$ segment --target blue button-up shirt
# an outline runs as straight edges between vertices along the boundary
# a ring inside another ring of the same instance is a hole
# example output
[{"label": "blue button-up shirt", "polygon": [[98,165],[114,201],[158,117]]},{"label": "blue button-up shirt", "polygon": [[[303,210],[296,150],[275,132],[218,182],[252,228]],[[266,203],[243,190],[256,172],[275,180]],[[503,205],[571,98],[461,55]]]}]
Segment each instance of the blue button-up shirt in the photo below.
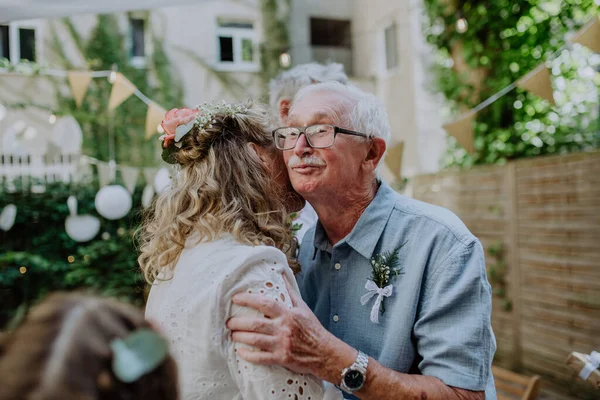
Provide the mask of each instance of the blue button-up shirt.
[{"label": "blue button-up shirt", "polygon": [[[384,366],[403,373],[420,374],[437,377],[447,385],[475,391],[485,391],[487,400],[496,398],[491,366],[496,347],[495,339],[491,326],[491,289],[486,277],[484,251],[479,241],[454,214],[447,210],[400,195],[382,182],[376,195],[347,236],[332,247],[320,223],[306,233],[299,255],[302,271],[297,277],[303,298],[327,330],[348,344],[372,357]],[[376,296],[363,306],[360,299],[367,291],[365,284],[372,274],[371,257],[398,249],[403,244],[398,254],[403,274],[389,279],[393,287],[393,294],[384,300],[385,312],[379,315],[379,324],[371,322],[370,315]]]}]

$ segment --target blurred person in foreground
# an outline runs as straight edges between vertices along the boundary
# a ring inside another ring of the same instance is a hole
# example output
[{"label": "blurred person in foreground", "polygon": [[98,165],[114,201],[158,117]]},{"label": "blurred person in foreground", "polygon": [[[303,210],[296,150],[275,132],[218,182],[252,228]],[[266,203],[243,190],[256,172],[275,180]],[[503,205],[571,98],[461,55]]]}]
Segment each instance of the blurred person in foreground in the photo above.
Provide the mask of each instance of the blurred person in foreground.
[{"label": "blurred person in foreground", "polygon": [[495,350],[495,340],[491,325],[491,289],[486,277],[484,251],[479,241],[454,214],[447,210],[400,195],[377,177],[377,169],[385,152],[390,130],[386,110],[377,98],[351,86],[330,82],[306,86],[296,94],[285,126],[274,130],[275,145],[282,151],[293,188],[314,206],[319,222],[306,233],[298,256],[302,271],[296,276],[302,297],[293,296],[294,307],[290,309],[258,293],[240,293],[233,298],[234,303],[261,311],[266,317],[234,317],[226,323],[235,342],[250,344],[259,350],[239,349],[240,358],[261,365],[281,365],[293,371],[311,374],[339,386],[349,399],[424,399],[433,400],[496,399],[491,366]]},{"label": "blurred person in foreground", "polygon": [[32,310],[15,330],[0,339],[0,400],[178,400],[177,371],[175,361],[168,354],[167,342],[148,323],[139,309],[110,300],[76,294],[53,294]]},{"label": "blurred person in foreground", "polygon": [[307,399],[341,399],[341,393],[330,384],[326,389],[321,380],[307,374],[295,373],[281,367],[253,365],[240,358],[239,351],[247,346],[234,343],[225,327],[226,320],[233,316],[252,317],[261,315],[254,310],[232,304],[231,299],[235,293],[261,293],[285,307],[291,307],[291,295],[298,292],[297,286],[286,287],[283,276],[294,282],[292,268],[298,267],[294,260],[293,238],[287,219],[289,212],[298,211],[305,202],[291,187],[282,154],[276,148],[272,141],[273,117],[267,107],[256,104],[223,104],[203,104],[193,109],[170,110],[162,124],[166,133],[163,137],[163,159],[179,166],[173,185],[159,195],[141,230],[141,253],[139,261],[147,281],[152,284],[146,308],[146,316],[157,324],[169,339],[180,371],[180,385],[183,399]]},{"label": "blurred person in foreground", "polygon": [[[330,63],[325,65],[317,63],[309,63],[299,65],[287,71],[282,72],[275,78],[270,81],[269,88],[269,99],[271,108],[274,114],[279,117],[279,126],[287,126],[287,118],[291,105],[292,100],[298,91],[304,87],[312,84],[324,82],[335,81],[344,84],[348,84],[348,78],[344,71],[343,65],[338,63]],[[313,208],[307,201],[305,207],[299,212],[294,222],[300,228],[294,233],[300,244],[304,236],[309,229],[314,226],[317,220],[317,216]]]}]

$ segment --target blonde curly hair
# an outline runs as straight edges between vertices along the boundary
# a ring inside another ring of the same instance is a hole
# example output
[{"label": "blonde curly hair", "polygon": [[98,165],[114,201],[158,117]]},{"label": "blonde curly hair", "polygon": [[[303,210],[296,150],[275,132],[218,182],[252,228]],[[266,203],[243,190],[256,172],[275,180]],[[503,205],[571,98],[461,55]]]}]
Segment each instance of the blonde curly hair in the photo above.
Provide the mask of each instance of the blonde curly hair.
[{"label": "blonde curly hair", "polygon": [[250,143],[277,151],[274,147],[271,132],[275,122],[266,107],[250,102],[244,105],[246,112],[214,114],[211,126],[204,129],[195,127],[182,138],[182,147],[172,154],[180,169],[171,187],[161,193],[144,217],[144,221],[137,234],[141,253],[138,260],[147,282],[151,284],[158,279],[169,279],[158,275],[164,269],[172,271],[186,243],[187,238],[193,233],[199,233],[199,242],[213,241],[224,233],[230,233],[239,242],[249,245],[267,245],[276,247],[288,254],[288,258],[291,268],[297,271],[298,265],[291,256],[293,236],[287,218],[287,213],[284,201],[268,170],[254,150],[250,147]]}]

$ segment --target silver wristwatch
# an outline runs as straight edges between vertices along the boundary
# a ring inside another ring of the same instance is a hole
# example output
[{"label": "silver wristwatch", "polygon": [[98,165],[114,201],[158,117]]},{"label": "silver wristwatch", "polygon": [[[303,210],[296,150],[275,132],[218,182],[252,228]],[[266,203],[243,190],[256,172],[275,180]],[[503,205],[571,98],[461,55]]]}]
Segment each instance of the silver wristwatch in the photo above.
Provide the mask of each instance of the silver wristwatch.
[{"label": "silver wristwatch", "polygon": [[341,383],[339,387],[347,393],[351,394],[361,389],[364,385],[366,381],[366,374],[369,360],[367,355],[363,352],[359,351],[356,361],[350,366],[344,369],[341,374]]}]

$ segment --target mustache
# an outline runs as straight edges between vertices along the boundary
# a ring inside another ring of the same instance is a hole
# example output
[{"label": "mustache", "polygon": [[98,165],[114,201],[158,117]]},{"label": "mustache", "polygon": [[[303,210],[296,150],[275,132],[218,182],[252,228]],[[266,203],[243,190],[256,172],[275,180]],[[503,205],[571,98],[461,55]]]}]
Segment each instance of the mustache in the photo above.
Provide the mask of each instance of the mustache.
[{"label": "mustache", "polygon": [[301,158],[295,155],[293,155],[288,161],[287,165],[291,168],[297,167],[301,165],[316,166],[324,166],[327,164],[323,160],[318,157],[314,155],[308,155]]}]

